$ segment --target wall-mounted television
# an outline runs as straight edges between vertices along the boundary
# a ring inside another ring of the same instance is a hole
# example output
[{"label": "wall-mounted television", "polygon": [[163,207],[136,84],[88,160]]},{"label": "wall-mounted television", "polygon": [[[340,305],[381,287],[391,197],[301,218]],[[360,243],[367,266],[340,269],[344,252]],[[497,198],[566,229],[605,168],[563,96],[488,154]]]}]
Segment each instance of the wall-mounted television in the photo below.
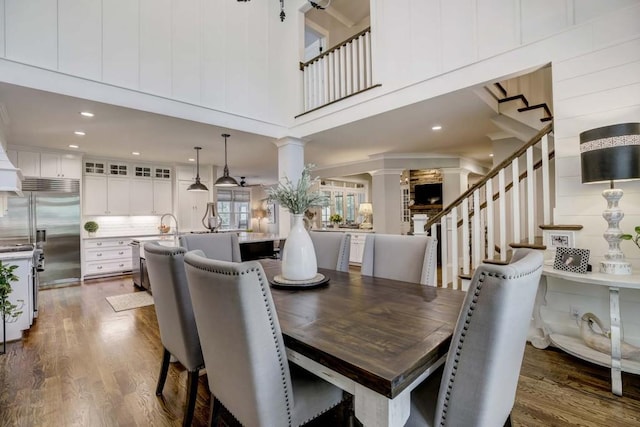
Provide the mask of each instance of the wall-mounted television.
[{"label": "wall-mounted television", "polygon": [[414,190],[414,200],[415,204],[420,205],[440,205],[443,203],[442,198],[442,183],[433,183],[431,184],[425,184],[415,185]]}]

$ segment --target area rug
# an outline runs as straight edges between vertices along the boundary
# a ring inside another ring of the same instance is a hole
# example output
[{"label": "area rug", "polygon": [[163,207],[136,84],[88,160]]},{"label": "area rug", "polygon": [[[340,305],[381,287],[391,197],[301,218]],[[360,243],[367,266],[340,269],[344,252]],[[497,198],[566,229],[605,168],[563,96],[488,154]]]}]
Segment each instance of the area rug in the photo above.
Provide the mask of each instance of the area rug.
[{"label": "area rug", "polygon": [[154,304],[152,295],[145,291],[131,293],[107,297],[105,298],[116,312],[152,305]]}]

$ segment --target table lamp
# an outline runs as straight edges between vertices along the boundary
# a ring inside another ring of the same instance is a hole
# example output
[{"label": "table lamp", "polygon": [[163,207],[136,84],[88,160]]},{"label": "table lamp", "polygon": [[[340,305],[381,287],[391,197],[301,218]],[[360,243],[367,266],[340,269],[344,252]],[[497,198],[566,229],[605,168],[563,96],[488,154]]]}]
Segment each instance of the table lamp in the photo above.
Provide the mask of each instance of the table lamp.
[{"label": "table lamp", "polygon": [[632,273],[631,264],[625,260],[624,254],[620,248],[621,237],[623,233],[619,227],[619,223],[623,219],[624,215],[618,204],[623,195],[623,191],[614,187],[614,181],[640,179],[640,123],[624,123],[588,130],[580,134],[580,150],[582,183],[595,183],[610,182],[610,188],[603,191],[602,195],[607,201],[607,208],[603,213],[603,217],[608,222],[608,227],[604,234],[604,238],[608,242],[609,248],[604,260],[600,262],[600,272],[609,274],[626,275]]},{"label": "table lamp", "polygon": [[370,217],[373,212],[371,203],[360,203],[359,208],[359,214],[364,216],[363,222],[358,226],[362,229],[372,229],[372,224],[370,221]]},{"label": "table lamp", "polygon": [[253,217],[258,219],[258,232],[261,232],[261,220],[266,217],[266,210],[264,209],[254,209],[253,212]]}]

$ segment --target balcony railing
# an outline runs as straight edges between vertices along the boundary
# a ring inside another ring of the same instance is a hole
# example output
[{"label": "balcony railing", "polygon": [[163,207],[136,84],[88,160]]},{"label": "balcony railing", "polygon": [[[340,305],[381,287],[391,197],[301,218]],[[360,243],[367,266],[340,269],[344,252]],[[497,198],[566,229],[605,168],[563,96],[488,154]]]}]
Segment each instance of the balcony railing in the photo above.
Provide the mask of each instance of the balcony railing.
[{"label": "balcony railing", "polygon": [[359,93],[377,86],[372,84],[371,43],[371,29],[367,28],[364,30],[305,63],[300,63],[300,69],[304,74],[303,98],[304,96],[303,114]]}]

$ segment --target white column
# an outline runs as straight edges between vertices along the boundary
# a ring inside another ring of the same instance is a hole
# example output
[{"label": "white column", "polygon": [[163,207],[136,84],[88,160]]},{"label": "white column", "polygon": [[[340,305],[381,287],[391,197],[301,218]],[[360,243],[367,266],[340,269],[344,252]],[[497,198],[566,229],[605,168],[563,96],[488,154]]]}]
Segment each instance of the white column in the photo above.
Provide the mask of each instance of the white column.
[{"label": "white column", "polygon": [[445,168],[441,169],[443,177],[443,209],[455,200],[464,192],[468,189],[468,176],[470,171],[466,169],[456,168]]},{"label": "white column", "polygon": [[[274,142],[278,148],[278,172],[279,180],[283,180],[286,176],[294,183],[298,182],[304,168],[304,150],[305,142],[299,139],[292,137],[285,137]],[[277,214],[278,232],[282,237],[286,237],[290,231],[291,220],[289,211],[279,206]]]},{"label": "white column", "polygon": [[400,183],[401,175],[404,169],[384,169],[369,172],[372,176],[372,185],[373,225],[374,230],[378,233],[391,234],[401,234],[401,217],[402,209]]}]

